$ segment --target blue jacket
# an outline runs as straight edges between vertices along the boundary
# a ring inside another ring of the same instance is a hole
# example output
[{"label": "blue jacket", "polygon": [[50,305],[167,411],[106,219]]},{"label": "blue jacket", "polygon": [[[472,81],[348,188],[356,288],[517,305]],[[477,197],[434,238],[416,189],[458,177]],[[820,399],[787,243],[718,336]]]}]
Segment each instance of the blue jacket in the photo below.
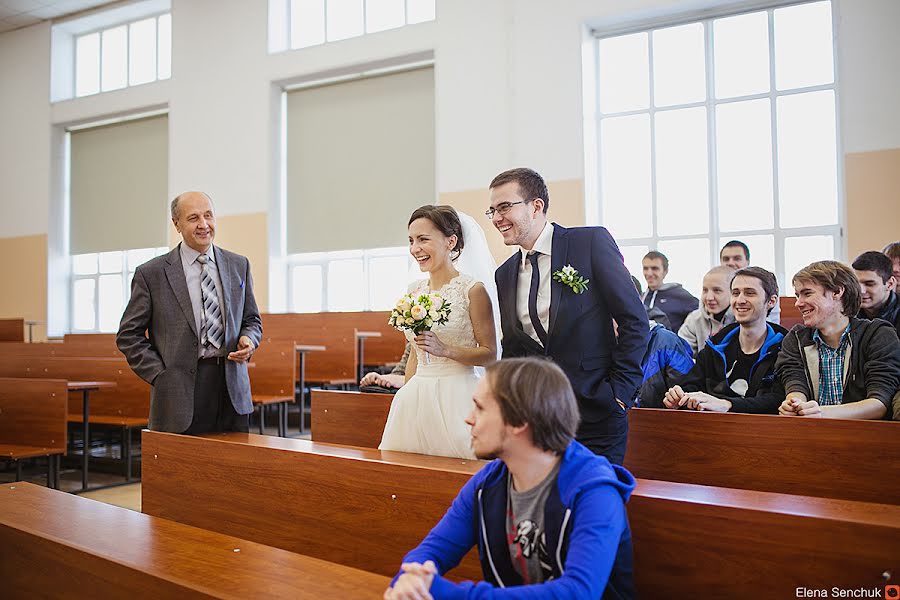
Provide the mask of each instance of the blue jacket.
[{"label": "blue jacket", "polygon": [[[552,579],[541,584],[525,585],[513,566],[507,544],[507,468],[501,460],[494,460],[473,476],[462,489],[445,515],[420,544],[403,558],[404,562],[434,561],[439,574],[435,576],[430,591],[435,599],[483,599],[506,598],[552,599],[618,599],[633,598],[631,534],[624,506],[635,486],[635,479],[625,468],[609,463],[605,457],[596,455],[574,440],[568,447],[563,457],[556,485],[545,506],[546,546],[551,557]],[[474,544],[477,544],[485,581],[454,583],[441,576],[457,565]]]},{"label": "blue jacket", "polygon": [[663,399],[669,388],[674,385],[694,367],[691,348],[688,342],[658,323],[650,321],[650,341],[645,355],[642,361],[642,368],[644,380],[640,389],[636,405],[643,408],[664,408]]}]

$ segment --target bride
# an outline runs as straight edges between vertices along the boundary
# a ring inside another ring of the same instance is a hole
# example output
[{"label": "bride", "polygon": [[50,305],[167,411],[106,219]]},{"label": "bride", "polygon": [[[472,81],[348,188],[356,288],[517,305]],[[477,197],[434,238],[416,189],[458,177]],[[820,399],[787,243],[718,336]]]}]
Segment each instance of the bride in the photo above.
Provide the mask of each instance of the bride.
[{"label": "bride", "polygon": [[[406,335],[414,348],[407,364],[405,385],[398,390],[393,400],[379,449],[464,458],[475,458],[471,449],[469,428],[464,421],[472,407],[472,396],[478,377],[476,367],[485,365],[497,359],[496,308],[493,266],[482,229],[468,215],[460,214],[448,205],[427,205],[414,210],[408,222],[410,252],[427,278],[410,284],[411,293],[439,293],[450,303],[449,321],[417,336],[407,330]],[[467,242],[474,245],[472,255],[480,260],[464,271],[455,265]],[[487,284],[494,293],[489,295]],[[483,275],[481,280],[472,275]]]}]

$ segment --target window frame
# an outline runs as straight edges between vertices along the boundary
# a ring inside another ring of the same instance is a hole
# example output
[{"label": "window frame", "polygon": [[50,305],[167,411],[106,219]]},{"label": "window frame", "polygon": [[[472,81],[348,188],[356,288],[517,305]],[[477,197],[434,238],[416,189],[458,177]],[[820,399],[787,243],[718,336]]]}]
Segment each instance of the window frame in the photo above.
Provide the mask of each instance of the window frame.
[{"label": "window frame", "polygon": [[[649,136],[651,191],[651,235],[643,237],[616,237],[620,247],[645,246],[656,250],[661,242],[700,239],[710,241],[710,265],[718,265],[721,246],[728,240],[751,236],[772,236],[774,245],[774,271],[780,286],[781,295],[786,295],[792,274],[785,273],[785,239],[818,235],[832,235],[834,259],[846,260],[847,240],[844,234],[846,219],[846,196],[844,186],[843,148],[840,124],[840,103],[835,0],[788,1],[748,3],[745,7],[689,13],[677,18],[647,20],[624,27],[593,30],[593,108],[596,112],[594,165],[599,183],[603,180],[601,126],[603,119],[648,114],[650,123]],[[833,224],[797,227],[781,227],[780,220],[779,164],[777,98],[820,91],[830,91],[834,94],[837,222]],[[719,221],[716,128],[716,106],[759,99],[769,100],[772,150],[773,226],[765,229],[722,230],[717,225]],[[706,108],[708,211],[708,233],[660,236],[657,221],[656,115],[663,112],[699,107]],[[831,83],[781,90],[776,87],[774,19],[775,10],[823,1],[828,2],[831,12],[833,78]],[[767,19],[769,62],[769,91],[721,99],[715,97],[714,20],[766,11]],[[695,23],[703,24],[704,46],[706,100],[661,107],[654,106],[653,31]],[[600,42],[604,39],[639,33],[648,33],[649,106],[645,109],[606,113],[600,109]],[[596,208],[588,207],[588,215],[595,214],[598,223],[604,225],[604,202],[602,185],[596,185],[596,198],[587,201],[596,203]]]}]

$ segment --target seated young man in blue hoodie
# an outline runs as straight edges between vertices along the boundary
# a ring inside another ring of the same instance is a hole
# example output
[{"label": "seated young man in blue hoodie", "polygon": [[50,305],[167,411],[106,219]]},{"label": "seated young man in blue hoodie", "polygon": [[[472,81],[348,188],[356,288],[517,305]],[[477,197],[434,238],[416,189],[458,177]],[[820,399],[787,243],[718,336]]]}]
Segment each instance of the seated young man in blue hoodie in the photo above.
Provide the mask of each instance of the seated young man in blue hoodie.
[{"label": "seated young man in blue hoodie", "polygon": [[775,365],[784,337],[788,332],[782,326],[766,322],[766,318],[778,300],[778,287],[775,275],[759,267],[747,267],[737,271],[731,283],[731,308],[736,322],[728,326],[709,338],[705,347],[698,353],[696,364],[680,383],[669,389],[663,401],[664,407],[729,412],[776,414],[785,394],[776,376]]},{"label": "seated young man in blue hoodie", "polygon": [[[630,472],[593,453],[574,440],[579,419],[577,403],[568,378],[557,365],[539,358],[516,358],[489,364],[474,393],[474,409],[465,421],[472,427],[472,448],[479,459],[494,459],[466,483],[442,519],[419,545],[405,556],[401,571],[384,594],[385,600],[432,599],[544,598],[591,599],[633,598],[632,539],[624,506],[636,484]],[[477,544],[485,582],[454,583],[443,577]]]}]

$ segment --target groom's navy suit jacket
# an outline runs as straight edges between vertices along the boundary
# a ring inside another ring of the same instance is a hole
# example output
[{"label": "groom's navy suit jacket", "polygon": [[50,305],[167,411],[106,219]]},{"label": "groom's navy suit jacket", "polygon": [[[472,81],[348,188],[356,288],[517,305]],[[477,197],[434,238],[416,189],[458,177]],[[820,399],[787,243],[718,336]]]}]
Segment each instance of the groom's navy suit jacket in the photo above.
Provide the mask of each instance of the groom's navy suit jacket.
[{"label": "groom's navy suit jacket", "polygon": [[[579,295],[562,283],[551,279],[551,296],[548,341],[546,349],[525,333],[517,316],[516,301],[521,253],[517,252],[496,270],[496,278],[501,316],[503,358],[530,356],[548,356],[564,370],[571,382],[578,400],[583,425],[603,421],[615,411],[622,411],[615,399],[630,407],[642,380],[641,361],[648,345],[649,331],[647,313],[639,297],[614,239],[604,227],[565,228],[553,223],[550,276],[567,265],[574,267],[589,283],[586,291]],[[613,318],[618,326],[618,340],[613,327]]]}]

